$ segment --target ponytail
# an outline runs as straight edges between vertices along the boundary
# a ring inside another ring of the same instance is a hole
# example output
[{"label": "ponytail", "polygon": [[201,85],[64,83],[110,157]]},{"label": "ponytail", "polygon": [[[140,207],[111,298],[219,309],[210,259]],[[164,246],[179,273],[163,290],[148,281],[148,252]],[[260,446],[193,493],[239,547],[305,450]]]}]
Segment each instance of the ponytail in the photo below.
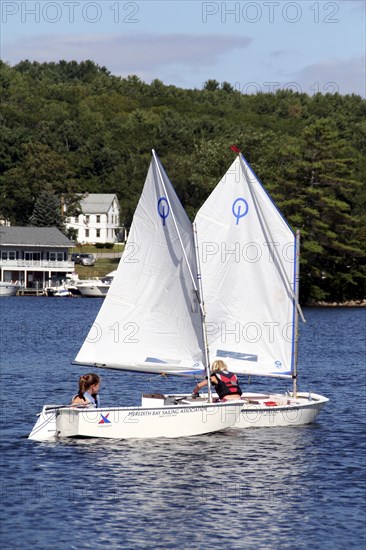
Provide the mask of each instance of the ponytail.
[{"label": "ponytail", "polygon": [[88,391],[90,387],[96,384],[100,381],[100,379],[98,375],[94,373],[90,373],[80,376],[79,381],[79,390],[78,394],[77,394],[79,398],[84,399],[84,393]]}]

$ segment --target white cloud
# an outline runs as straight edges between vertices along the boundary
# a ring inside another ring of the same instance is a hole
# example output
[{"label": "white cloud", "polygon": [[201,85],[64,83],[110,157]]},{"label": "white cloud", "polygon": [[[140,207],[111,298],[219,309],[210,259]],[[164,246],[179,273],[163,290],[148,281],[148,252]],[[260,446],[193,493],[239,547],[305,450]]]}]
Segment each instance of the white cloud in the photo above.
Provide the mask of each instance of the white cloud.
[{"label": "white cloud", "polygon": [[[40,35],[3,46],[3,59],[13,64],[25,58],[41,62],[48,61],[57,61],[61,59],[79,61],[88,59],[105,66],[114,74],[125,76],[133,73],[148,82],[154,78],[160,78],[163,82],[185,87],[200,87],[204,81],[210,78],[237,82],[239,73],[243,70],[243,61],[239,66],[235,59],[245,60],[246,73],[250,75],[251,67],[247,59],[253,59],[253,52],[249,58],[242,54],[252,43],[252,39],[246,36],[231,35],[178,33],[174,34],[142,33],[119,35]],[[333,93],[366,95],[365,72],[365,57],[361,56],[345,59],[325,60],[307,65],[295,72],[290,68],[294,62],[285,63],[284,59],[294,56],[294,52],[285,48],[269,52],[269,57],[257,59],[256,79],[264,84],[273,79],[273,88],[286,87],[313,95],[316,91]],[[262,84],[263,91],[270,91],[269,86]],[[235,76],[230,79],[230,72]]]},{"label": "white cloud", "polygon": [[332,93],[337,91],[341,94],[356,94],[366,97],[366,76],[365,72],[366,62],[365,56],[359,56],[348,59],[340,59],[329,61],[324,61],[306,66],[295,75],[295,79],[303,88],[306,93],[310,93],[310,90],[315,91],[318,85],[320,92],[324,93],[328,92]]},{"label": "white cloud", "polygon": [[81,35],[77,36],[53,35],[42,35],[22,40],[11,45],[3,46],[3,59],[13,64],[23,59],[36,60],[40,62],[47,61],[57,61],[61,59],[81,61],[86,59],[90,59],[118,74],[140,74],[153,71],[158,68],[181,65],[194,69],[213,66],[219,62],[224,55],[234,51],[247,48],[251,42],[251,38],[242,36],[204,34],[196,35],[185,33],[169,34],[143,33],[127,35]]}]

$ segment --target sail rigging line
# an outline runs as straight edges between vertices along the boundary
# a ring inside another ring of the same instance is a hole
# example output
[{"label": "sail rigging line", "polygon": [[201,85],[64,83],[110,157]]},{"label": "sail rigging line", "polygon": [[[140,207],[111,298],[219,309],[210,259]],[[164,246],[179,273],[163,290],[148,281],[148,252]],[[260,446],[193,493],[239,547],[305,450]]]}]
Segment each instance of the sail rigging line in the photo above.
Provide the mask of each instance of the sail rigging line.
[{"label": "sail rigging line", "polygon": [[206,315],[204,303],[203,292],[202,277],[200,265],[199,251],[197,230],[195,222],[192,225],[196,256],[198,286],[200,295],[200,299],[202,304],[201,311],[202,328],[203,336],[205,363],[206,372],[208,384],[208,402],[211,403],[212,401],[212,392],[210,372],[210,367],[209,348],[207,334],[206,319]]},{"label": "sail rigging line", "polygon": [[[294,317],[294,324],[295,328],[294,335],[294,345],[293,376],[293,397],[297,398],[298,358],[298,351],[299,329],[299,314],[297,308],[295,308]],[[300,269],[300,232],[298,229],[296,232],[296,252],[295,275],[295,289],[297,301],[299,298],[299,291]]]},{"label": "sail rigging line", "polygon": [[187,257],[185,248],[182,241],[175,217],[165,185],[163,177],[160,168],[160,163],[157,155],[154,149],[152,150],[153,157],[156,163],[157,170],[161,181],[161,183],[165,193],[167,202],[171,212],[174,225],[183,254],[190,276],[191,280],[193,284],[194,290],[198,300],[202,314],[204,313],[199,293],[191,267]]},{"label": "sail rigging line", "polygon": [[[287,284],[287,288],[295,304],[297,310],[300,315],[303,322],[306,323],[306,321],[297,297],[293,290],[291,282],[288,277],[282,263],[281,259],[277,250],[275,246],[273,246],[272,251],[273,255],[276,256],[277,264],[279,265],[281,277],[284,279]],[[250,191],[253,201],[257,209],[260,219],[261,223],[265,226],[266,230],[270,237],[273,244],[275,242],[272,235],[262,211],[261,207],[249,178],[248,179],[248,187]],[[239,156],[240,162],[243,172],[246,167],[246,163],[241,153]]]}]

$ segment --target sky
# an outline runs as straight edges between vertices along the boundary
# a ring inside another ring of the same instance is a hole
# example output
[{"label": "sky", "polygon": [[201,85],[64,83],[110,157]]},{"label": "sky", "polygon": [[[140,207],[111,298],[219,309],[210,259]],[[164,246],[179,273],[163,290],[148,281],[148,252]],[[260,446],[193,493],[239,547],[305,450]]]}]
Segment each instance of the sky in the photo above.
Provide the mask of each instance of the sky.
[{"label": "sky", "polygon": [[91,60],[108,69],[112,74],[124,77],[135,74],[148,83],[155,79],[184,88],[202,88],[207,80],[214,79],[221,83],[228,82],[236,89],[244,93],[273,92],[280,88],[290,89],[312,95],[318,92],[326,93],[357,94],[366,97],[365,57],[366,41],[366,2],[362,0],[259,0],[253,1],[143,0],[131,1],[109,0],[49,0],[33,1],[1,0],[1,58],[12,65],[26,59],[42,62],[65,60]]}]

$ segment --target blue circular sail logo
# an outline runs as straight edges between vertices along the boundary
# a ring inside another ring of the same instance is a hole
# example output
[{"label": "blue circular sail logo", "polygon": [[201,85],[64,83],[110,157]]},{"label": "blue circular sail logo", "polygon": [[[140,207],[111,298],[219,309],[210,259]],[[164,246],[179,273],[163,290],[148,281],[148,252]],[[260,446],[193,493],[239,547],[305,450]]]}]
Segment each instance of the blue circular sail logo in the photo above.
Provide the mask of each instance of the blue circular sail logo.
[{"label": "blue circular sail logo", "polygon": [[168,202],[166,198],[162,197],[158,200],[157,204],[157,208],[159,216],[162,218],[163,222],[163,226],[165,226],[165,221],[168,216],[170,212],[170,210]]},{"label": "blue circular sail logo", "polygon": [[232,212],[234,216],[236,219],[236,225],[238,225],[240,218],[244,217],[248,213],[249,207],[248,203],[247,202],[244,198],[240,197],[234,201],[234,202],[232,206]]}]

